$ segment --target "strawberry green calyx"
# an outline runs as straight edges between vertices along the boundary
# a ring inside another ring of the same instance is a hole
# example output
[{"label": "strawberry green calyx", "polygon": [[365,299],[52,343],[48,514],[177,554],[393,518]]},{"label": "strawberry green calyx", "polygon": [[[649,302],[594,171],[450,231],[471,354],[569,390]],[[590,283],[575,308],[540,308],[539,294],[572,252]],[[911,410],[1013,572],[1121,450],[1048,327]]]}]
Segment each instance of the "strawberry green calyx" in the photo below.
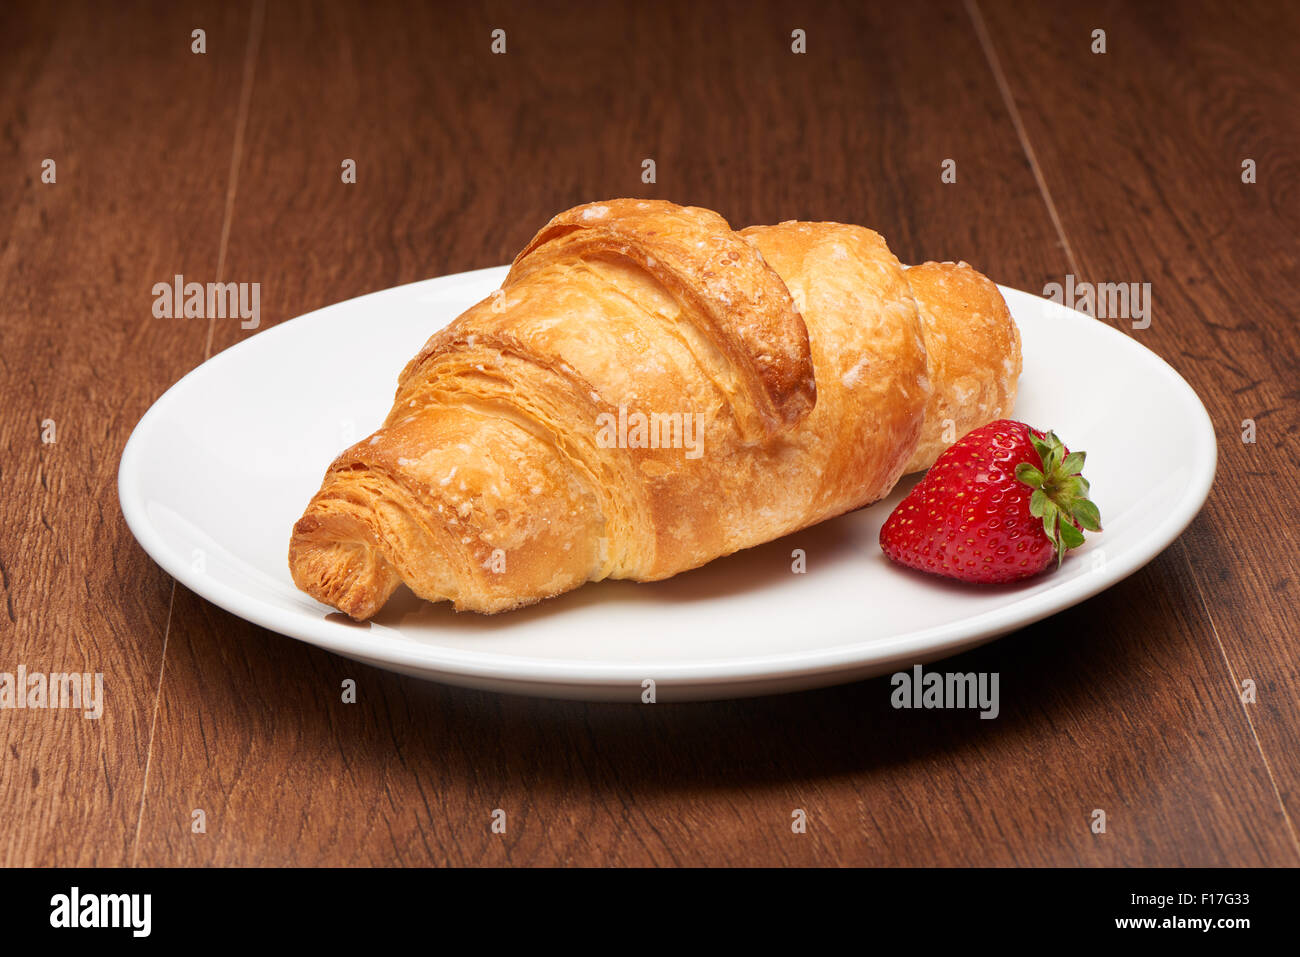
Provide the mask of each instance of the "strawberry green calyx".
[{"label": "strawberry green calyx", "polygon": [[1089,483],[1080,473],[1086,457],[1084,452],[1067,452],[1064,445],[1054,432],[1049,431],[1040,437],[1031,431],[1030,440],[1040,458],[1041,469],[1028,462],[1017,464],[1015,471],[1016,480],[1034,489],[1029,502],[1030,515],[1042,519],[1044,531],[1056,549],[1058,568],[1067,550],[1082,545],[1084,541],[1083,529],[1095,532],[1101,531],[1099,508],[1088,499]]}]

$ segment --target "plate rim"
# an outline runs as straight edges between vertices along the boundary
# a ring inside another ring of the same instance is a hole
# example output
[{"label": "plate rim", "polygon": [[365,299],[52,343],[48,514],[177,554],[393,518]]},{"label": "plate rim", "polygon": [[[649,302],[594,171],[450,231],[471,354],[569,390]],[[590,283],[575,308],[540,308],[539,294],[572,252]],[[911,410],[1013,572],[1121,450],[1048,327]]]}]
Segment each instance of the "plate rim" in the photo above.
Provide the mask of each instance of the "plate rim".
[{"label": "plate rim", "polygon": [[357,656],[416,669],[433,679],[440,675],[513,684],[563,684],[582,688],[639,683],[648,677],[680,687],[809,678],[916,655],[917,660],[934,660],[1062,612],[1119,583],[1156,558],[1182,534],[1203,507],[1216,476],[1218,452],[1213,423],[1199,396],[1183,376],[1158,354],[1112,326],[1036,294],[998,284],[999,291],[1007,298],[1027,297],[1056,310],[1061,320],[1084,324],[1150,363],[1198,415],[1191,425],[1196,442],[1189,452],[1193,474],[1183,495],[1138,547],[1107,561],[1106,575],[1080,575],[1008,605],[918,631],[821,648],[688,662],[624,662],[539,658],[511,653],[481,651],[410,641],[392,628],[335,623],[276,606],[193,569],[180,555],[173,553],[149,518],[136,475],[141,474],[140,458],[151,428],[172,396],[197,377],[211,375],[257,341],[284,335],[284,330],[368,298],[425,285],[444,285],[490,279],[495,272],[503,276],[509,267],[502,265],[429,278],[378,290],[309,311],[241,340],[187,372],[152,403],[131,432],[120,457],[117,486],[119,504],[128,528],[149,557],[189,590],[240,618],[280,634],[344,656]]}]

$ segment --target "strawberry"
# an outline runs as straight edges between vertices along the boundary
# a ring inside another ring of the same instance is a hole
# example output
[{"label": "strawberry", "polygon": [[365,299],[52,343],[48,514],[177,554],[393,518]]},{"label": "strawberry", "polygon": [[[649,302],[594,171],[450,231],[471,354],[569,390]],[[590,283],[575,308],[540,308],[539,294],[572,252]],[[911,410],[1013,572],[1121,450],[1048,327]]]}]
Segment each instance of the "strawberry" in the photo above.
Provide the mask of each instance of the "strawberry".
[{"label": "strawberry", "polygon": [[976,583],[1002,583],[1030,577],[1046,570],[1055,561],[1058,567],[1066,551],[1084,543],[1083,530],[1101,531],[1099,508],[1087,498],[1090,484],[1079,474],[1086,458],[1083,452],[1070,452],[1053,432],[1042,433],[1020,422],[1003,419],[973,430],[941,454],[927,474],[890,515],[880,532],[880,547],[891,560],[928,573]]}]

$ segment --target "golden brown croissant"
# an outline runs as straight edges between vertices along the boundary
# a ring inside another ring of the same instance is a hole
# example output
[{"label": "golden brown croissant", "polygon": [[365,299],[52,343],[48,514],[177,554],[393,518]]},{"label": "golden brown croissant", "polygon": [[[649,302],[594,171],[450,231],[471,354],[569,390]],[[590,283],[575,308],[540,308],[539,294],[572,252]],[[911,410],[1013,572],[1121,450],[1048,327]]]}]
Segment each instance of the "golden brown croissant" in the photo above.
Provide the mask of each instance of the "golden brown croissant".
[{"label": "golden brown croissant", "polygon": [[962,262],[903,267],[876,233],[853,225],[793,222],[734,231],[716,212],[664,202],[620,199],[573,208],[550,221],[518,256],[501,288],[434,335],[401,373],[394,405],[381,429],[338,456],[293,532],[288,560],[297,587],[358,619],[375,614],[402,581],[423,598],[481,612],[507,611],[603,578],[656,581],[885,497],[905,470],[924,468],[959,435],[1011,411],[1021,363],[1018,332],[995,285]]}]

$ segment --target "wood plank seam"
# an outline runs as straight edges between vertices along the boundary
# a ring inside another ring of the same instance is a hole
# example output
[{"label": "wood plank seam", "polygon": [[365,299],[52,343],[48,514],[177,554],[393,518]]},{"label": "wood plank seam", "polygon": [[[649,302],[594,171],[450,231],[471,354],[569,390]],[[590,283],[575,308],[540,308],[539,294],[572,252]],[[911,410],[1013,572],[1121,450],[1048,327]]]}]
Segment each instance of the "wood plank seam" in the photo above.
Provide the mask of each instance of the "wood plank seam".
[{"label": "wood plank seam", "polygon": [[[964,4],[1009,113],[1051,219],[1057,231],[1074,275],[1082,275],[1057,210],[1022,121],[976,0],[964,0]],[[1273,773],[1272,767],[1244,702],[1239,701],[1250,732],[1275,795],[1292,844],[1300,858],[1300,841]],[[1202,609],[1218,647],[1235,694],[1240,690],[1233,668],[1205,599],[1201,583],[1193,566],[1185,543],[1181,537],[1179,541],[1190,578],[1196,590]]]},{"label": "wood plank seam", "polygon": [[165,664],[176,586],[176,581],[173,579],[162,649],[160,656],[160,666],[151,720],[147,751],[137,818],[137,824],[131,845],[131,866],[135,866],[138,852],[139,840],[146,800],[155,731],[165,671]]},{"label": "wood plank seam", "polygon": [[964,0],[966,9],[1006,107],[1050,217],[1064,250],[1073,274],[1077,276],[1081,275],[1073,250],[1064,230],[1063,225],[1023,123],[989,35],[982,15],[975,0]]},{"label": "wood plank seam", "polygon": [[[254,0],[251,16],[239,104],[236,116],[236,123],[220,241],[216,274],[216,282],[224,282],[224,269],[238,183],[238,174],[242,156],[244,136],[250,109],[251,95],[265,12],[265,0]],[[214,313],[209,319],[203,361],[210,357],[216,318]]]},{"label": "wood plank seam", "polygon": [[[219,246],[216,281],[222,282],[237,184],[238,171],[242,156],[243,141],[251,100],[251,94],[265,11],[265,0],[255,0],[250,15],[249,37],[247,42],[239,105],[237,110],[231,160]],[[173,579],[160,659],[159,675],[156,687],[137,820],[137,825],[131,844],[131,865],[135,866],[138,855],[140,835],[146,803],[158,712],[165,675],[166,660],[177,582]],[[212,344],[215,317],[210,317],[202,362],[209,358]]]},{"label": "wood plank seam", "polygon": [[1195,573],[1185,541],[1180,536],[1179,543],[1183,552],[1183,556],[1203,610],[1208,621],[1224,662],[1233,688],[1264,766],[1267,776],[1277,798],[1282,815],[1298,858],[1300,858],[1300,841],[1276,780],[1269,760],[1256,730],[1247,705],[1240,697],[1240,686],[1206,601],[1199,581]]}]

